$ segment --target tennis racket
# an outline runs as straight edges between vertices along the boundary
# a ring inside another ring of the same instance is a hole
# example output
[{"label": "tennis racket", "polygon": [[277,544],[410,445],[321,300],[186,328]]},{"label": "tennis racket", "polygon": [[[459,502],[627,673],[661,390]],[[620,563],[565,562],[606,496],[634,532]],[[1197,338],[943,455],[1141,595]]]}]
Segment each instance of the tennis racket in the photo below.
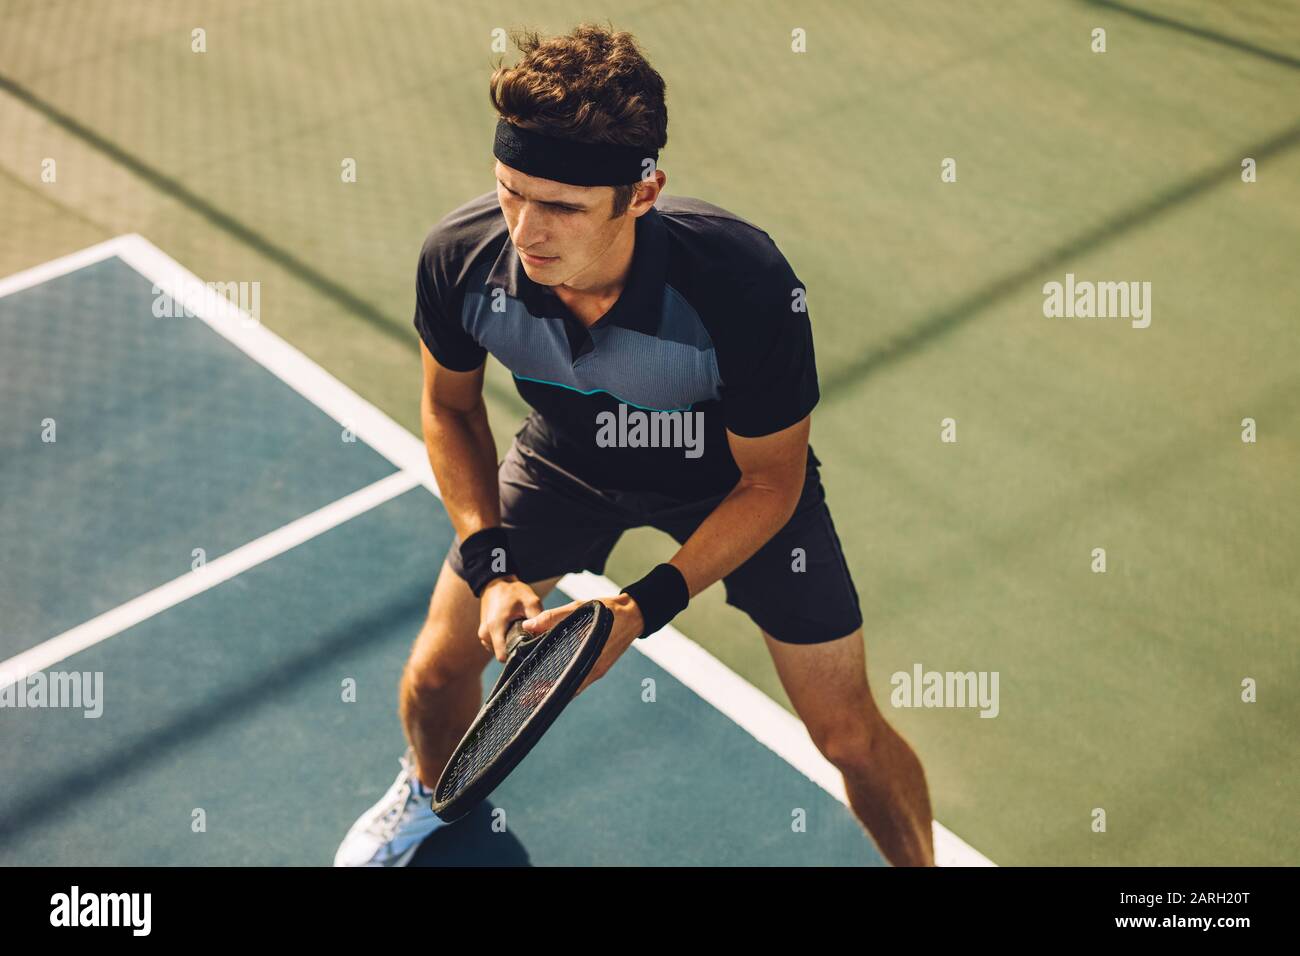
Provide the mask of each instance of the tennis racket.
[{"label": "tennis racket", "polygon": [[433,791],[432,810],[446,823],[458,819],[487,797],[532,749],[570,701],[600,655],[613,625],[613,614],[602,602],[594,600],[586,602],[545,633],[533,637],[522,629],[522,618],[512,621],[507,633],[507,661],[480,711],[451,756]]}]

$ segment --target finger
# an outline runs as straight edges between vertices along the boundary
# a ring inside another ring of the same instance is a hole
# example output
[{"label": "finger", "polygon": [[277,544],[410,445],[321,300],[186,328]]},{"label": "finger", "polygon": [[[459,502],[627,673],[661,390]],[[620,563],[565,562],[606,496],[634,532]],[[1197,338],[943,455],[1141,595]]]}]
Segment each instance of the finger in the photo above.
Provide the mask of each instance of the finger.
[{"label": "finger", "polygon": [[524,612],[529,619],[533,618],[544,613],[545,609],[540,598],[533,592],[529,598],[524,601]]},{"label": "finger", "polygon": [[532,635],[541,634],[568,616],[584,602],[574,601],[566,605],[548,610],[540,610],[536,615],[524,621],[524,627]]},{"label": "finger", "polygon": [[508,628],[508,621],[500,620],[492,623],[490,627],[491,649],[498,661],[504,663],[508,658],[506,636]]}]

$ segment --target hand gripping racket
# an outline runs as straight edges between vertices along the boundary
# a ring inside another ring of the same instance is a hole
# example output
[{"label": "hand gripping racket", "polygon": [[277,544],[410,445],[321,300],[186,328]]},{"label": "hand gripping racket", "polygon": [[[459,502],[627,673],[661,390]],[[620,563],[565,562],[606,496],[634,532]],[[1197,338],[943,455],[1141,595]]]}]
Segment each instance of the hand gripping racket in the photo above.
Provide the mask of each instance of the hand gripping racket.
[{"label": "hand gripping racket", "polygon": [[511,622],[507,635],[507,661],[480,711],[454,751],[433,791],[432,811],[447,823],[460,818],[489,795],[532,749],[570,701],[600,655],[613,625],[613,614],[602,602],[589,600],[549,630],[535,637],[522,630],[521,618]]}]

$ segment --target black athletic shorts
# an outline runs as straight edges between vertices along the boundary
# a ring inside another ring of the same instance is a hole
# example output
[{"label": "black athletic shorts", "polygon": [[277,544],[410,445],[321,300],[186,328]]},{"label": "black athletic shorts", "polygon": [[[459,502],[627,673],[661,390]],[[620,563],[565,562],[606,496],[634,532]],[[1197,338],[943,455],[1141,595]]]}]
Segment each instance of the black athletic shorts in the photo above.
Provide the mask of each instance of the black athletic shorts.
[{"label": "black athletic shorts", "polygon": [[[520,578],[531,583],[582,570],[603,574],[608,556],[625,529],[644,526],[658,528],[682,544],[726,495],[685,503],[654,492],[607,491],[592,487],[546,459],[517,436],[498,470],[503,525]],[[858,596],[833,525],[815,460],[810,461],[801,498],[791,519],[747,561],[723,579],[727,603],[746,613],[752,621],[778,641],[797,644],[821,643],[848,635],[862,625]],[[446,556],[453,570],[464,578],[457,537]]]}]

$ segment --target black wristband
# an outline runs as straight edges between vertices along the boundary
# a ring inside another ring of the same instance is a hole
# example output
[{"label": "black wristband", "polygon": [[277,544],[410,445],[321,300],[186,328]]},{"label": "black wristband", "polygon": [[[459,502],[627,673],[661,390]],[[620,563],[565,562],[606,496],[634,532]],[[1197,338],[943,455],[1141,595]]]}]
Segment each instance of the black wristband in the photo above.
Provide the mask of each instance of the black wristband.
[{"label": "black wristband", "polygon": [[464,540],[458,548],[464,572],[463,576],[476,598],[480,597],[486,585],[497,578],[517,574],[517,569],[509,551],[507,534],[504,528],[496,526],[481,529]]},{"label": "black wristband", "polygon": [[635,601],[643,616],[644,630],[637,638],[644,638],[665,626],[679,613],[687,607],[690,597],[688,586],[680,571],[672,564],[664,563],[658,565],[642,578],[622,589],[622,593],[628,594]]}]

